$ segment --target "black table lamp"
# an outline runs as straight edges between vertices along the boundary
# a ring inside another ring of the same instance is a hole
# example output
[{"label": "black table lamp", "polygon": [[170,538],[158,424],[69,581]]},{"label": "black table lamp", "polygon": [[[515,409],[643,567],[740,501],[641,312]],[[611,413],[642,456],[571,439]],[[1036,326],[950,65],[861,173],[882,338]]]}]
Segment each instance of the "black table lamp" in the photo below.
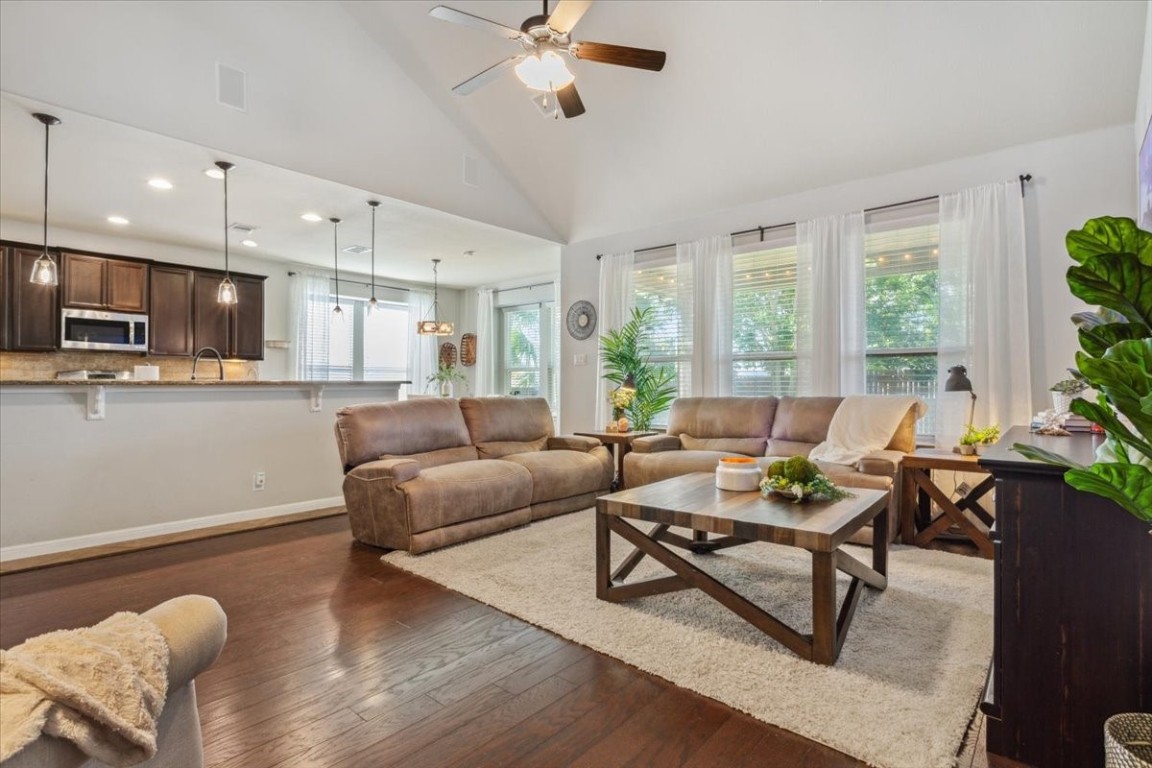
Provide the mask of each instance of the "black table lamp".
[{"label": "black table lamp", "polygon": [[973,422],[976,396],[972,390],[972,383],[966,374],[966,369],[963,365],[958,365],[948,369],[949,376],[944,385],[944,392],[952,392],[965,391],[970,393],[971,397],[970,414],[966,425],[971,425]]}]

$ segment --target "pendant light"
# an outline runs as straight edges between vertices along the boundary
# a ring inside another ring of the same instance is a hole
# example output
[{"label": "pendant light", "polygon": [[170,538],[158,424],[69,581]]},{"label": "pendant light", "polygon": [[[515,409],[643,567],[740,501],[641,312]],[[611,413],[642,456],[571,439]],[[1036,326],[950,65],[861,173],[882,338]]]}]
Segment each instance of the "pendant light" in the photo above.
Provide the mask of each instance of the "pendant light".
[{"label": "pendant light", "polygon": [[50,127],[61,122],[57,117],[43,113],[36,113],[32,116],[44,125],[45,131],[44,158],[44,193],[43,216],[43,251],[33,264],[30,282],[47,286],[54,286],[58,284],[57,263],[49,256],[47,235],[48,223],[48,187],[49,135]]},{"label": "pendant light", "polygon": [[368,312],[372,315],[378,308],[378,303],[375,294],[375,276],[376,214],[376,210],[381,202],[371,199],[368,203],[372,210],[371,247],[371,296],[368,305]]},{"label": "pendant light", "polygon": [[228,186],[228,173],[235,165],[226,161],[218,161],[214,164],[223,172],[224,196],[224,241],[225,275],[218,288],[217,299],[219,304],[233,305],[238,302],[238,298],[236,288],[230,277],[229,250]]},{"label": "pendant light", "polygon": [[452,322],[437,320],[438,308],[438,265],[441,259],[432,259],[434,272],[434,300],[429,310],[432,319],[425,319],[418,322],[417,329],[418,335],[425,335],[448,336],[453,335],[455,329]]},{"label": "pendant light", "polygon": [[333,224],[334,247],[333,245],[335,278],[335,305],[332,316],[333,321],[343,321],[343,311],[339,303],[339,282],[338,259],[338,226],[342,219],[333,217],[328,220]]}]

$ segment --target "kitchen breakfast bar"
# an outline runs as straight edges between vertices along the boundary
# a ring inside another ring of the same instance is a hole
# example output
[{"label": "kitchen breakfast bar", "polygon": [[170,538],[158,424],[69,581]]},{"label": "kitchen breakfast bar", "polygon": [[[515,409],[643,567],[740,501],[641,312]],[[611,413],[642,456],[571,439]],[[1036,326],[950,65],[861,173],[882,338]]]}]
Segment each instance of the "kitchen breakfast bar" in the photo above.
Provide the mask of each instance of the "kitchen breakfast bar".
[{"label": "kitchen breakfast bar", "polygon": [[333,436],[336,409],[350,404],[397,400],[402,381],[292,381],[196,379],[190,380],[7,380],[0,383],[0,563],[156,536],[342,506],[342,474]]}]

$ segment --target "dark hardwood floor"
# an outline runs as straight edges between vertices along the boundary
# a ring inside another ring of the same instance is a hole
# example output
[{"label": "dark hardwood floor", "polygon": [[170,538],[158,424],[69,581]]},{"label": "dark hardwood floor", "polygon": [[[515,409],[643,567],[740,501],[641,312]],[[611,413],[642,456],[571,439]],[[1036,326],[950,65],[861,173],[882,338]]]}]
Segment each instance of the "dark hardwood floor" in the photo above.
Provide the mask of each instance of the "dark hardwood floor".
[{"label": "dark hardwood floor", "polygon": [[391,766],[442,768],[450,766],[644,766],[836,768],[865,765],[840,753],[754,719],[378,561],[381,552],[353,542],[343,516],[230,535],[0,577],[0,646],[7,648],[43,631],[93,624],[118,610],[142,611],[169,597],[195,592],[217,598],[229,616],[229,638],[221,658],[196,681],[208,765],[232,768],[270,766]]}]

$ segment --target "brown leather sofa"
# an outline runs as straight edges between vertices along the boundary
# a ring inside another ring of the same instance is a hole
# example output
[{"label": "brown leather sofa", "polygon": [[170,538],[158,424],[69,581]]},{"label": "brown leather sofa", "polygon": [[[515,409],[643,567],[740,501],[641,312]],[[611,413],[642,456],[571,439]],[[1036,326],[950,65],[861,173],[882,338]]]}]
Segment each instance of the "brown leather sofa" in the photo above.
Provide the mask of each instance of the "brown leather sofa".
[{"label": "brown leather sofa", "polygon": [[[624,479],[627,487],[643,485],[691,472],[713,472],[720,458],[730,456],[765,457],[760,462],[765,466],[777,457],[804,456],[826,438],[832,417],[843,397],[708,397],[677,399],[672,405],[666,434],[636,438],[624,460]],[[872,488],[889,491],[888,515],[890,536],[894,539],[898,531],[900,473],[903,456],[915,449],[916,410],[912,408],[905,416],[886,448],[864,457],[854,466],[817,462],[823,472],[838,485],[851,488]],[[870,524],[852,537],[856,543],[871,543]]]},{"label": "brown leather sofa", "polygon": [[597,439],[575,436],[555,437],[551,414],[544,398],[432,398],[345,407],[337,411],[336,438],[345,474],[343,489],[352,532],[357,540],[374,546],[420,553],[528,523],[535,520],[593,506],[597,496],[607,491],[613,476],[612,456]]}]

